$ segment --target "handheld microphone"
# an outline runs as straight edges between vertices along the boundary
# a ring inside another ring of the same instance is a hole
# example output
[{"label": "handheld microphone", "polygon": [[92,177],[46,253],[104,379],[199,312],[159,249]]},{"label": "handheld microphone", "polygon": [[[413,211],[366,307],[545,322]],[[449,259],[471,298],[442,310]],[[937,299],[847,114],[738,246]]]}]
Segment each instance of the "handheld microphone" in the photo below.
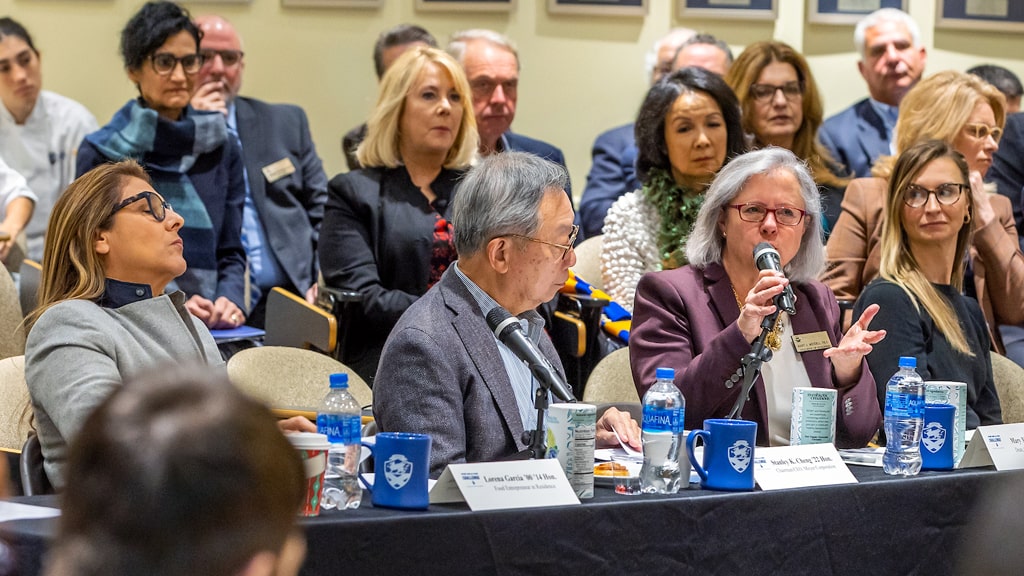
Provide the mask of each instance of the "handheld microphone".
[{"label": "handheld microphone", "polygon": [[506,310],[500,306],[489,311],[486,318],[488,325],[492,330],[497,338],[509,348],[514,354],[528,365],[532,373],[544,387],[564,402],[576,402],[575,398],[567,385],[555,370],[547,359],[527,337],[518,318],[514,317]]},{"label": "handheld microphone", "polygon": [[[761,242],[754,247],[753,256],[758,270],[772,270],[782,272],[781,259],[779,254],[775,248],[770,244],[766,242]],[[774,302],[777,307],[791,315],[795,315],[795,296],[790,285],[787,285],[781,294],[777,295]]]}]

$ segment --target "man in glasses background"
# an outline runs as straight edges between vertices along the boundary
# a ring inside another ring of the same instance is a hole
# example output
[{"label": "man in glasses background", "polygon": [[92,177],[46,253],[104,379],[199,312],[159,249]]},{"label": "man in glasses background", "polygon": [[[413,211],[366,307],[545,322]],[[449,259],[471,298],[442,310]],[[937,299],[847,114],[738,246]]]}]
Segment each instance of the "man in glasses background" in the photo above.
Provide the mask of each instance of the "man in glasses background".
[{"label": "man in glasses background", "polygon": [[195,18],[196,25],[203,31],[200,47],[203,64],[199,72],[198,87],[190,102],[196,109],[220,111],[225,115],[229,131],[241,145],[245,168],[246,195],[243,213],[242,239],[248,259],[251,278],[253,308],[249,315],[249,325],[263,325],[266,296],[274,286],[281,286],[305,296],[310,303],[315,299],[317,273],[316,248],[326,195],[327,178],[312,140],[306,115],[302,109],[293,105],[268,103],[252,98],[239,96],[245,65],[242,39],[232,24],[220,16],[209,15]]}]

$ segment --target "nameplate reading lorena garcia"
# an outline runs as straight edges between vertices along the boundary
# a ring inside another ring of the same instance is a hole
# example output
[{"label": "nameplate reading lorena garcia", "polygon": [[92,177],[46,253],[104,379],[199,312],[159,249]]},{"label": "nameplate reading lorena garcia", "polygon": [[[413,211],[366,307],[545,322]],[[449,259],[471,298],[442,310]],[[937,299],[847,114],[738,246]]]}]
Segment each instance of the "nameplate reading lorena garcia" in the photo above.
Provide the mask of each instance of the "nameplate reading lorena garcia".
[{"label": "nameplate reading lorena garcia", "polygon": [[957,468],[967,468],[994,465],[999,471],[1020,469],[1024,468],[1024,423],[1009,424],[986,426],[980,426],[976,429],[963,457]]},{"label": "nameplate reading lorena garcia", "polygon": [[801,353],[811,351],[829,349],[832,345],[826,331],[822,331],[810,333],[793,335],[793,342],[797,352]]},{"label": "nameplate reading lorena garcia", "polygon": [[447,467],[430,493],[430,503],[435,504],[465,501],[473,511],[486,510],[513,509],[576,504],[580,502],[557,460],[551,459],[500,462],[451,464]]},{"label": "nameplate reading lorena garcia", "polygon": [[754,464],[754,475],[757,483],[764,491],[780,489],[840,484],[858,483],[856,479],[843,461],[833,444],[810,444],[797,446],[785,446],[766,448],[758,447],[755,453]]},{"label": "nameplate reading lorena garcia", "polygon": [[272,183],[296,172],[296,169],[290,158],[287,157],[265,166],[261,170],[268,183]]}]

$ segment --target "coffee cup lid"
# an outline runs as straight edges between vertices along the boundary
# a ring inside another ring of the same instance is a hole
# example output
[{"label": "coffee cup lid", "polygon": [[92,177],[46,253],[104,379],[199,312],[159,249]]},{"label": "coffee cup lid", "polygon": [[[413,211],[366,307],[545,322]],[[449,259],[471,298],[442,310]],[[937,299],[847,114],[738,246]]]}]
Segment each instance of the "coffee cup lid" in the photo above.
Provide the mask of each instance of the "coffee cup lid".
[{"label": "coffee cup lid", "polygon": [[330,444],[327,435],[323,434],[308,432],[294,432],[285,434],[295,448],[311,450],[322,449],[326,450],[330,448]]}]

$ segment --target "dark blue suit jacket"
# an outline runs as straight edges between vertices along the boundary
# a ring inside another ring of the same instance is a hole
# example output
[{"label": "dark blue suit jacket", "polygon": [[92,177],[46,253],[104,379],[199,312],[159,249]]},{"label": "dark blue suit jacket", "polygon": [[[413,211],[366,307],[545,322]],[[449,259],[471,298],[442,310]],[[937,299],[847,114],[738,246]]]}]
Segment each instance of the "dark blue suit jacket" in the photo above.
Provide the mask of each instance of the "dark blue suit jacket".
[{"label": "dark blue suit jacket", "polygon": [[[993,162],[987,174],[997,185],[998,192],[1010,199],[1013,209],[1014,220],[1019,234],[1024,234],[1024,211],[1022,207],[1024,203],[1024,113],[1017,113],[1006,116],[1005,131],[999,144],[999,148],[994,155]],[[1024,237],[1020,243],[1024,250]]]},{"label": "dark blue suit jacket", "polygon": [[641,185],[636,176],[635,167],[638,151],[635,143],[634,124],[631,123],[602,132],[595,140],[592,150],[592,165],[587,178],[587,183],[579,207],[579,219],[585,238],[602,234],[604,219],[609,208],[618,198],[628,192],[639,189]]},{"label": "dark blue suit jacket", "polygon": [[[506,150],[528,152],[545,159],[560,165],[568,171],[563,152],[558,148],[545,142],[508,131],[502,135],[508,145]],[[571,185],[571,181],[566,186],[566,191],[572,202]]]},{"label": "dark blue suit jacket", "polygon": [[863,99],[852,106],[827,119],[819,131],[819,140],[830,152],[835,160],[843,165],[857,177],[870,177],[872,166],[879,156],[890,155],[890,145],[884,123],[871,105],[869,99]]}]

